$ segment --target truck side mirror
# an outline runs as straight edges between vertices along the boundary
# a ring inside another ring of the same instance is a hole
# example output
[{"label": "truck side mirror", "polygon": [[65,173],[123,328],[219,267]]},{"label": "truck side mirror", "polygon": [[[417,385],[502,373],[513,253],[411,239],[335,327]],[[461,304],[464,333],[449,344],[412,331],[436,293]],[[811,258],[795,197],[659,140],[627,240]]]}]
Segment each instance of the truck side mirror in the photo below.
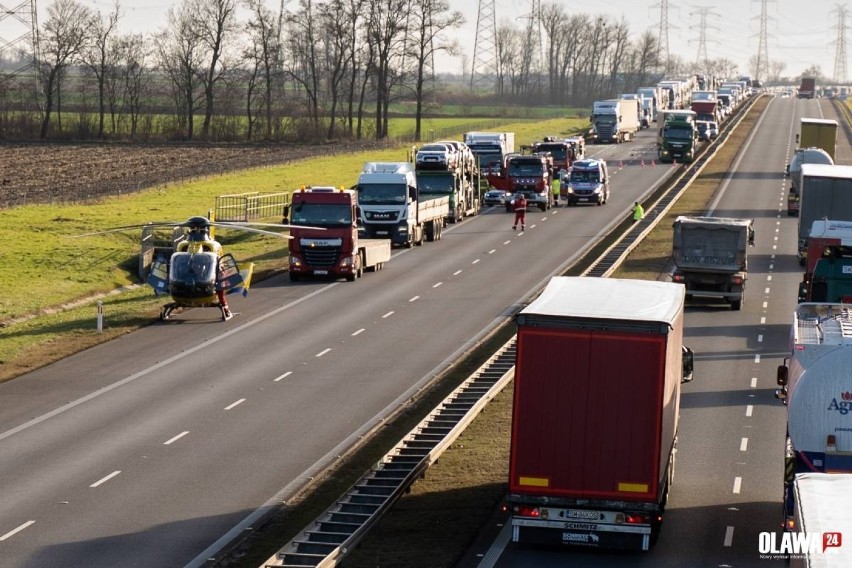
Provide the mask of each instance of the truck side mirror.
[{"label": "truck side mirror", "polygon": [[779,386],[786,387],[788,382],[789,366],[788,368],[789,358],[785,358],[783,364],[778,366],[777,371],[776,381]]},{"label": "truck side mirror", "polygon": [[681,382],[689,382],[693,380],[694,376],[694,353],[690,348],[682,347],[682,378]]},{"label": "truck side mirror", "polygon": [[800,135],[798,134],[796,134],[796,136],[795,140],[797,145],[799,144]]}]

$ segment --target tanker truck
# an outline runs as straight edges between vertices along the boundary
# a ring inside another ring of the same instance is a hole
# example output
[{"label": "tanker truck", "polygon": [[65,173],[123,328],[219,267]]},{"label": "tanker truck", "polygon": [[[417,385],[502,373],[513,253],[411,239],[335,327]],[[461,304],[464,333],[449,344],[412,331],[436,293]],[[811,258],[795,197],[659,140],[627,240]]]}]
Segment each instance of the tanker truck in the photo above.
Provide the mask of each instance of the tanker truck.
[{"label": "tanker truck", "polygon": [[774,394],[787,406],[787,430],[783,485],[785,525],[791,531],[794,527],[794,516],[797,505],[794,484],[796,474],[811,472],[824,473],[852,473],[852,389],[849,371],[852,367],[852,313],[849,305],[836,303],[801,303],[795,311],[791,331],[791,354],[777,370],[777,382],[780,388]]}]

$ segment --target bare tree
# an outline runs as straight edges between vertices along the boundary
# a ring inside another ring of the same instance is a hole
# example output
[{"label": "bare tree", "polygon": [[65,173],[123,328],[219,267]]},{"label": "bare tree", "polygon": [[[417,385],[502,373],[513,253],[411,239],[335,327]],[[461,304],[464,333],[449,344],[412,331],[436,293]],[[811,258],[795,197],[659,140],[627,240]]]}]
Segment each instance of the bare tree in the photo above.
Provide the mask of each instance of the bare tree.
[{"label": "bare tree", "polygon": [[519,72],[521,34],[517,29],[507,24],[501,24],[496,33],[497,69],[495,93],[498,97],[503,97],[507,95],[506,91],[508,87],[514,84],[516,76]]},{"label": "bare tree", "polygon": [[278,42],[279,32],[278,23],[272,13],[266,6],[262,0],[247,0],[252,16],[245,26],[249,37],[249,46],[244,53],[244,59],[248,60],[253,68],[252,72],[254,76],[259,75],[262,81],[261,90],[263,96],[259,98],[252,98],[252,89],[248,92],[247,103],[247,114],[251,117],[255,103],[262,105],[266,115],[265,126],[265,135],[267,139],[272,139],[273,114],[273,92],[276,82],[279,48]]},{"label": "bare tree", "polygon": [[201,53],[203,57],[203,72],[201,76],[204,93],[205,110],[202,128],[202,137],[208,138],[213,114],[215,93],[217,84],[224,78],[227,67],[224,56],[227,43],[235,32],[237,28],[236,12],[237,6],[237,0],[186,0],[193,16],[194,29],[204,49]]},{"label": "bare tree", "polygon": [[[354,102],[356,94],[356,83],[360,73],[365,78],[369,76],[368,72],[372,67],[371,51],[367,45],[366,41],[359,42],[360,35],[359,30],[360,25],[364,20],[362,13],[366,0],[348,0],[348,25],[347,36],[350,42],[349,52],[350,58],[348,65],[350,74],[349,76],[347,122],[350,137],[354,132]],[[359,102],[358,115],[358,137],[360,140],[360,130],[363,107],[363,96]]]},{"label": "bare tree", "polygon": [[[61,84],[64,73],[80,54],[87,40],[87,33],[92,20],[91,10],[74,0],[57,0],[47,8],[48,17],[43,30],[39,37],[42,58],[39,69],[45,98],[45,105],[40,134],[41,139],[48,135],[53,107],[61,98]],[[58,107],[57,114],[61,113],[61,108]]]},{"label": "bare tree", "polygon": [[386,138],[388,134],[388,110],[391,89],[395,81],[400,75],[399,70],[394,67],[402,57],[407,32],[406,25],[408,0],[374,0],[370,5],[370,14],[368,22],[368,41],[372,44],[375,57],[376,83],[376,139]]},{"label": "bare tree", "polygon": [[347,67],[353,60],[350,51],[352,44],[349,36],[351,17],[345,0],[333,0],[320,7],[320,16],[325,57],[326,79],[326,90],[330,95],[329,122],[326,138],[334,139],[341,85],[346,75]]},{"label": "bare tree", "polygon": [[320,94],[320,73],[318,47],[317,13],[312,0],[300,0],[300,9],[296,12],[288,15],[289,34],[287,44],[288,58],[285,64],[285,73],[301,86],[305,93],[307,99],[308,111],[314,130],[318,132],[320,124],[319,98]]},{"label": "bare tree", "polygon": [[458,51],[458,46],[454,43],[445,42],[441,37],[444,31],[462,26],[465,22],[462,13],[458,11],[450,12],[450,4],[448,0],[414,0],[410,15],[413,20],[411,27],[412,42],[409,51],[415,62],[414,88],[416,101],[415,124],[415,141],[421,141],[421,128],[426,79],[425,72],[427,64],[434,61],[434,56],[440,52],[446,52],[453,55]]},{"label": "bare tree", "polygon": [[[154,73],[152,62],[152,48],[143,35],[139,34],[132,34],[118,39],[116,49],[116,59],[119,71],[118,75],[121,87],[120,97],[130,118],[130,138],[136,140],[143,100],[146,95]],[[110,96],[111,101],[118,100],[118,88],[114,88],[113,92]],[[114,121],[115,106],[111,103],[111,113]]]},{"label": "bare tree", "polygon": [[103,139],[106,107],[106,85],[110,75],[115,76],[116,65],[115,60],[115,46],[111,36],[116,32],[120,14],[120,7],[119,0],[115,0],[113,10],[104,17],[99,11],[93,16],[87,42],[81,54],[83,64],[93,73],[96,79],[98,92],[98,105],[99,119],[97,136]]},{"label": "bare tree", "polygon": [[203,72],[203,48],[195,29],[195,18],[190,5],[184,2],[177,13],[170,8],[167,28],[158,34],[155,38],[160,66],[169,78],[175,102],[179,127],[185,128],[185,138],[192,139],[194,135],[194,114],[199,108],[199,94],[202,84],[199,78]]}]

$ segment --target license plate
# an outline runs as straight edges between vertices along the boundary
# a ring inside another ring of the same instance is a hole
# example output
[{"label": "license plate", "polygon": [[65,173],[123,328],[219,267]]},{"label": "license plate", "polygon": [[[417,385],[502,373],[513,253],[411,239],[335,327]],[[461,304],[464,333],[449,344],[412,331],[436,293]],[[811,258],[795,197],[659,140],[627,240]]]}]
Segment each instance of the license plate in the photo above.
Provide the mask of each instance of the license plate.
[{"label": "license plate", "polygon": [[388,233],[388,231],[376,231],[376,234],[379,235],[387,235]]},{"label": "license plate", "polygon": [[586,197],[582,197],[578,198],[578,201],[589,201],[590,198]]},{"label": "license plate", "polygon": [[315,270],[314,269],[313,274],[318,275],[327,275],[329,271],[325,270]]}]

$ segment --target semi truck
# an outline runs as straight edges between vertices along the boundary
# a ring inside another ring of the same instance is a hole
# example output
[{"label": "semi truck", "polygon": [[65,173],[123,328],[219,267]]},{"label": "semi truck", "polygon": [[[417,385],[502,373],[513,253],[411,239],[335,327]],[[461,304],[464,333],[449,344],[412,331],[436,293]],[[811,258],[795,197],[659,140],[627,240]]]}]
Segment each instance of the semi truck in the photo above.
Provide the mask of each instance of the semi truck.
[{"label": "semi truck", "polygon": [[479,171],[485,174],[490,170],[500,169],[505,155],[515,152],[515,132],[466,132],[463,137],[463,141],[473,153],[476,158]]},{"label": "semi truck", "polygon": [[474,185],[475,175],[474,169],[475,165],[466,160],[458,160],[453,163],[421,160],[417,159],[419,152],[415,152],[415,166],[418,190],[423,199],[445,196],[449,198],[449,213],[445,220],[450,223],[456,223],[468,216],[476,215],[479,209],[479,201],[478,188]]},{"label": "semi truck", "polygon": [[811,77],[802,77],[801,80],[797,95],[798,98],[804,98],[811,99],[815,97],[816,89],[816,79]]},{"label": "semi truck", "polygon": [[797,148],[790,162],[785,169],[786,176],[791,178],[791,182],[788,194],[787,207],[788,215],[795,216],[799,214],[799,188],[801,185],[801,166],[806,163],[830,165],[834,165],[834,161],[828,153],[821,148],[815,147],[809,147],[805,148]]},{"label": "semi truck", "polygon": [[801,183],[799,199],[798,238],[798,256],[800,264],[804,266],[806,261],[808,237],[813,222],[819,219],[830,219],[838,221],[852,221],[852,166],[812,164],[801,165]]},{"label": "semi truck", "polygon": [[795,475],[802,473],[852,473],[852,419],[849,382],[849,371],[852,367],[852,314],[848,305],[832,303],[802,303],[797,306],[793,316],[790,354],[777,369],[777,381],[779,388],[774,395],[786,405],[787,417],[783,490],[784,496],[784,523],[788,528],[793,525],[797,503],[794,489]]},{"label": "semi truck", "polygon": [[489,184],[496,189],[512,194],[512,197],[505,202],[506,212],[512,211],[515,197],[521,194],[525,196],[529,207],[536,206],[545,211],[553,206],[552,185],[552,176],[554,169],[552,158],[549,154],[541,153],[526,155],[516,153],[504,156],[504,164],[500,172],[487,175]]},{"label": "semi truck", "polygon": [[693,162],[698,143],[698,133],[696,125],[696,112],[691,110],[666,110],[661,113],[660,123],[657,140],[659,161],[664,162]]},{"label": "semi truck", "polygon": [[602,101],[594,101],[591,118],[594,133],[593,138],[595,143],[619,143],[632,140],[639,128],[639,113],[638,108],[639,102],[635,100],[610,99]]},{"label": "semi truck", "polygon": [[794,530],[807,537],[807,546],[801,546],[799,551],[790,555],[789,564],[790,568],[847,568],[852,565],[852,546],[842,540],[844,536],[852,533],[852,516],[848,513],[852,508],[852,474],[803,473],[796,475],[793,488],[796,505],[794,512]]},{"label": "semi truck", "polygon": [[699,297],[721,298],[729,303],[732,309],[741,310],[748,273],[748,248],[754,244],[753,219],[678,216],[673,224],[673,246],[672,257],[674,268],[671,281],[684,285],[687,299]]},{"label": "semi truck", "polygon": [[852,303],[852,222],[819,219],[814,221],[809,234],[805,273],[799,289],[798,302],[807,302]]},{"label": "semi truck", "polygon": [[409,162],[369,162],[364,165],[356,186],[360,216],[361,228],[367,238],[387,238],[394,244],[409,248],[413,245],[422,245],[424,240],[433,241],[440,240],[445,219],[449,214],[449,197],[421,195],[418,188],[414,165]]},{"label": "semi truck", "polygon": [[692,95],[690,109],[696,113],[696,120],[700,120],[716,122],[721,122],[721,118],[718,107],[718,96],[716,91],[695,91]]},{"label": "semi truck", "polygon": [[642,125],[646,128],[650,127],[652,123],[656,122],[660,103],[659,99],[658,90],[656,87],[641,87],[636,91],[642,98]]},{"label": "semi truck", "polygon": [[568,139],[559,139],[555,137],[545,137],[544,141],[534,142],[528,146],[524,146],[523,149],[528,149],[530,153],[549,153],[552,157],[554,172],[554,176],[560,171],[569,169],[575,160],[581,159],[577,157],[577,147]]},{"label": "semi truck", "polygon": [[523,543],[648,550],[658,538],[673,477],[677,439],[681,381],[691,380],[693,354],[683,347],[683,287],[666,282],[588,277],[553,277],[538,298],[516,315],[517,339],[508,487],[506,506],[511,515],[512,541]]},{"label": "semi truck", "polygon": [[283,219],[285,224],[290,223],[289,268],[290,281],[298,281],[305,276],[319,276],[335,278],[344,278],[348,281],[353,281],[362,276],[363,272],[380,270],[391,257],[391,245],[389,239],[373,239],[359,238],[358,218],[356,213],[358,197],[354,191],[327,187],[312,187],[293,192],[288,218]]},{"label": "semi truck", "polygon": [[836,143],[838,124],[836,120],[831,119],[801,118],[800,125],[800,132],[796,139],[797,144],[801,148],[815,147],[823,149],[835,161]]}]

